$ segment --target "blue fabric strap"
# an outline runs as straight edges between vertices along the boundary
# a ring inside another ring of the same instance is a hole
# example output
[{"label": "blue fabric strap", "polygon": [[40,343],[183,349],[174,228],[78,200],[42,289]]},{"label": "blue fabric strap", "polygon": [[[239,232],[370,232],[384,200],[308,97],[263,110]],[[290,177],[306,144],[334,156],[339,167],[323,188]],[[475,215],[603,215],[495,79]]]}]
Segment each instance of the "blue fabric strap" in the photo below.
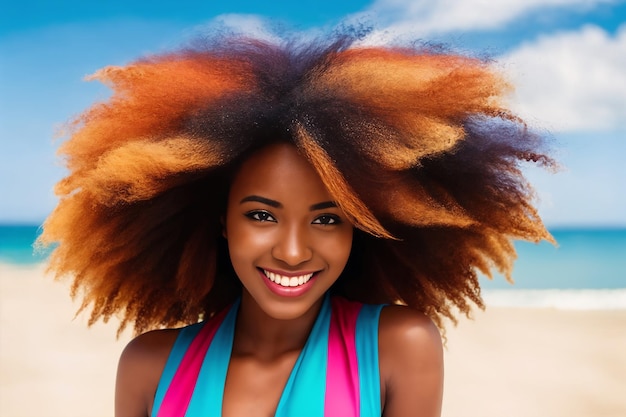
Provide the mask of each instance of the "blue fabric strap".
[{"label": "blue fabric strap", "polygon": [[360,385],[360,405],[361,417],[378,417],[382,416],[381,405],[380,378],[379,364],[378,333],[380,315],[383,305],[363,305],[357,320],[355,333],[358,364]]},{"label": "blue fabric strap", "polygon": [[326,295],[320,312],[307,341],[296,362],[284,389],[276,411],[275,417],[319,417],[324,415],[324,406],[327,356],[328,352],[328,337],[330,324],[331,308],[330,297]]}]

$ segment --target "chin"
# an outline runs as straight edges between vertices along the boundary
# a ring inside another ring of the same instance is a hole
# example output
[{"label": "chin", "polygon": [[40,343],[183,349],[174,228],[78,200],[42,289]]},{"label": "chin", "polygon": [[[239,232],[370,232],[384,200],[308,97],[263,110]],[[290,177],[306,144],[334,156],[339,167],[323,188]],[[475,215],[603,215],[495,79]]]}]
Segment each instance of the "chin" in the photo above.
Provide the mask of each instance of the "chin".
[{"label": "chin", "polygon": [[314,308],[320,306],[323,299],[324,293],[318,297],[312,297],[313,294],[307,294],[306,296],[295,298],[279,298],[271,297],[271,299],[265,298],[262,300],[255,300],[260,310],[261,310],[269,317],[276,320],[296,320],[306,315]]}]

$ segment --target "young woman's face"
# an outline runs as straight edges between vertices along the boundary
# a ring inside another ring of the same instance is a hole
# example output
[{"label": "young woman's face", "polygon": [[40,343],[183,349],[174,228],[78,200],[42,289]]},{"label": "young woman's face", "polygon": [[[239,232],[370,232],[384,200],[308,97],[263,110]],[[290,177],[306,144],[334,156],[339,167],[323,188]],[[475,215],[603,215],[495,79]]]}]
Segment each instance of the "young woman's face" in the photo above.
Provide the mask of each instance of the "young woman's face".
[{"label": "young woman's face", "polygon": [[291,319],[299,317],[311,309],[338,278],[345,266],[351,251],[353,228],[341,209],[337,207],[318,175],[304,157],[298,154],[294,146],[286,144],[275,144],[262,149],[243,163],[231,185],[226,214],[224,235],[227,239],[232,265],[243,285],[244,297],[250,295],[265,313],[276,319]]}]

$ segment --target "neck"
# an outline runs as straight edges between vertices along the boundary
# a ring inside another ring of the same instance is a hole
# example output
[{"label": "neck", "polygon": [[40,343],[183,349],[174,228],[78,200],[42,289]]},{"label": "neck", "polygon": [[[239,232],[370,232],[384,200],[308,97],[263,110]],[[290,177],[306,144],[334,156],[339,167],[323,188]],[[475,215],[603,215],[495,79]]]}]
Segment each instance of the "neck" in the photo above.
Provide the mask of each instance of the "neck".
[{"label": "neck", "polygon": [[322,306],[323,298],[315,304],[303,315],[297,318],[289,320],[276,319],[266,314],[244,288],[235,329],[235,336],[232,355],[253,356],[263,360],[271,360],[289,352],[300,351],[306,342]]}]

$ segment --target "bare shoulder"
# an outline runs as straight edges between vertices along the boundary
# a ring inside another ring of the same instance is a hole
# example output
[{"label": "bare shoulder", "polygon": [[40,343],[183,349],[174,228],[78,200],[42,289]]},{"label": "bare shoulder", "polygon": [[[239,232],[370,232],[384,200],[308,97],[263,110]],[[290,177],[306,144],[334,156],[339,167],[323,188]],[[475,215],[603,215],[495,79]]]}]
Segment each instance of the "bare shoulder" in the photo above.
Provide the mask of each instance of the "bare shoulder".
[{"label": "bare shoulder", "polygon": [[136,337],[124,349],[119,360],[115,393],[115,416],[148,416],[151,411],[152,404],[159,380],[179,331],[178,328],[152,331]]},{"label": "bare shoulder", "polygon": [[180,329],[164,329],[151,331],[140,335],[131,340],[122,352],[120,362],[129,362],[140,366],[146,362],[161,359],[164,355],[166,360],[175,341]]},{"label": "bare shoulder", "polygon": [[443,351],[441,337],[438,329],[430,318],[415,310],[402,306],[387,306],[381,312],[379,328],[379,355],[384,411],[384,416],[407,416],[432,417],[440,415],[443,389]]},{"label": "bare shoulder", "polygon": [[417,348],[425,354],[431,353],[441,352],[442,348],[441,337],[438,329],[431,319],[422,313],[405,306],[391,305],[383,308],[380,318],[379,331],[381,338],[381,347],[384,345],[392,351],[391,353],[400,353],[394,351],[406,348],[413,352]]}]

